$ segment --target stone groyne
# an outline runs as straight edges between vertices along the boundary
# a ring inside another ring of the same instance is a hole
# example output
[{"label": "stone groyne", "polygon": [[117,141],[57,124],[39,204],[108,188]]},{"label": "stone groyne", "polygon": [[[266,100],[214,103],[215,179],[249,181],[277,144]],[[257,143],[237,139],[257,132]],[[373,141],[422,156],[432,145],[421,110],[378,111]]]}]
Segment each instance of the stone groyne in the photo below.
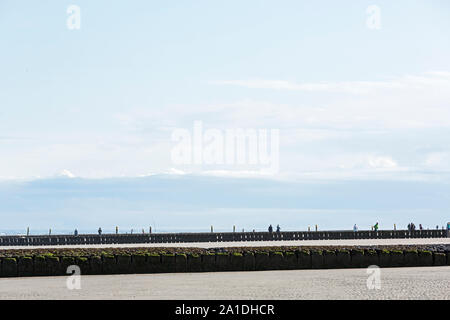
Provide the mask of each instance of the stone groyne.
[{"label": "stone groyne", "polygon": [[368,248],[350,247],[344,248],[322,247],[309,248],[279,247],[253,248],[240,248],[207,250],[195,248],[160,248],[153,250],[135,248],[131,250],[105,249],[91,250],[87,249],[57,250],[3,250],[0,254],[0,277],[41,276],[52,276],[67,275],[68,266],[79,266],[81,274],[90,275],[118,274],[154,273],[200,272],[242,271],[351,268],[365,268],[372,265],[386,267],[450,266],[450,251],[448,247],[439,251],[422,248],[404,246],[397,248]]}]

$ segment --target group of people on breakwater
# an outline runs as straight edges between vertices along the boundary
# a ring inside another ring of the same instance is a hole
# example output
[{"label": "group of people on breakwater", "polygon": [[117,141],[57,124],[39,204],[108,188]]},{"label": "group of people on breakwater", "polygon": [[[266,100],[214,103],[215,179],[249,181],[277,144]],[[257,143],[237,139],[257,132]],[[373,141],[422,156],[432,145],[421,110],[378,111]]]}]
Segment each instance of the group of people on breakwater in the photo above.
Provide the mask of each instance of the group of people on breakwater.
[{"label": "group of people on breakwater", "polygon": [[[101,227],[99,227],[97,233],[98,231],[98,235],[102,235],[103,231]],[[78,231],[76,228],[74,231],[74,235],[76,236],[78,235]],[[115,228],[115,233],[118,234],[119,232],[119,230],[117,226]],[[151,231],[151,226],[149,229],[149,233],[153,233]],[[145,231],[143,228],[142,231],[143,235],[145,232]],[[133,234],[133,229],[131,229],[131,234]]]},{"label": "group of people on breakwater", "polygon": [[[415,231],[416,227],[414,223],[412,222],[410,223],[409,223],[407,227],[408,231]],[[374,231],[378,231],[379,229],[379,223],[377,222],[371,227],[373,232]],[[273,226],[270,224],[268,228],[268,233],[273,233]],[[282,231],[278,223],[275,233],[279,233]],[[356,224],[354,224],[353,229],[354,233],[358,231],[358,228]],[[98,230],[98,234],[100,235],[102,234],[102,230],[100,227]],[[423,230],[423,228],[422,224],[419,224],[419,230]],[[447,224],[447,230],[450,230],[450,222],[448,223]],[[76,228],[74,234],[78,236],[78,232]],[[315,228],[317,232],[318,230],[318,226],[316,224]],[[440,226],[436,225],[436,230],[438,230]],[[118,232],[118,228],[116,225],[116,235]],[[396,226],[394,223],[394,230],[396,230]],[[442,227],[443,231],[445,229],[443,225]],[[310,227],[308,227],[308,231],[310,231]],[[149,232],[151,233],[151,226]],[[133,230],[130,232],[133,233]],[[235,230],[235,228],[232,229]],[[252,231],[255,232],[255,230]],[[144,234],[144,229],[143,232]]]},{"label": "group of people on breakwater", "polygon": [[[268,228],[268,232],[271,233],[273,232],[273,228],[271,224],[270,224]],[[281,231],[281,229],[279,225],[277,225],[276,229],[276,233],[280,233]]]},{"label": "group of people on breakwater", "polygon": [[[412,222],[410,223],[409,223],[407,227],[408,231],[415,231],[416,229],[416,225]],[[419,230],[424,230],[423,226],[421,225],[423,224],[419,224]],[[450,222],[448,223],[447,224],[447,230],[450,230]],[[436,230],[440,229],[439,228],[439,225],[436,225]],[[445,229],[443,225],[442,228],[443,231]]]},{"label": "group of people on breakwater", "polygon": [[[412,222],[407,225],[407,231],[416,231],[416,225]],[[379,231],[379,224],[377,221],[371,228],[372,231]],[[450,222],[447,222],[447,229],[442,225],[442,230],[446,230],[450,236]],[[270,224],[268,228],[268,233],[273,233],[275,228]],[[281,233],[281,229],[279,223],[276,227],[276,233]],[[97,229],[98,235],[102,235],[103,231],[101,227]],[[353,231],[356,232],[359,230],[357,224],[354,224]],[[76,237],[79,234],[78,229],[75,229],[73,233]],[[424,230],[423,224],[419,224],[419,230]],[[115,229],[115,233],[117,234],[119,233],[119,229],[116,225]],[[30,230],[28,226],[27,229],[26,236],[30,235]],[[149,227],[148,233],[151,234],[152,232],[152,227]],[[318,231],[318,225],[315,225],[315,231]],[[52,231],[50,228],[48,235],[52,235]],[[439,225],[436,225],[436,230],[439,230]],[[141,233],[145,234],[145,230],[143,228]],[[397,230],[395,223],[393,230]],[[233,232],[235,232],[235,226],[233,226]],[[308,227],[308,231],[312,231],[310,227]],[[211,225],[211,232],[213,232],[213,229]],[[133,229],[131,229],[131,234],[133,234]],[[244,229],[241,231],[244,232]],[[255,232],[255,229],[252,230]],[[429,230],[429,228],[426,229]]]}]

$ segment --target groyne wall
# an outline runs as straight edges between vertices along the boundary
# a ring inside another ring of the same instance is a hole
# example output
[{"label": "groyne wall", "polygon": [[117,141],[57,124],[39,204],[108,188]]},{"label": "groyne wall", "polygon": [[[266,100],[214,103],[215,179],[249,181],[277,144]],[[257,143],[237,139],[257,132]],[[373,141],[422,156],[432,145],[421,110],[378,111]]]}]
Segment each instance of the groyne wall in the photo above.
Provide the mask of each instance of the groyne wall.
[{"label": "groyne wall", "polygon": [[138,234],[106,234],[100,235],[96,234],[76,235],[43,235],[21,236],[0,236],[0,246],[43,246],[105,244],[134,244],[157,243],[183,243],[206,242],[260,241],[313,240],[331,240],[354,239],[390,239],[421,238],[442,238],[450,236],[448,230],[417,230],[413,231],[403,230],[380,230],[378,231],[288,231],[278,233],[260,232],[246,232],[192,233],[170,233]]},{"label": "groyne wall", "polygon": [[170,253],[110,254],[105,254],[97,256],[59,256],[42,254],[36,255],[10,256],[0,257],[0,277],[41,276],[58,276],[67,275],[68,267],[75,265],[79,267],[82,274],[92,275],[151,273],[202,272],[235,271],[289,270],[302,269],[362,268],[374,265],[383,267],[450,266],[450,252],[435,252],[424,250],[387,250],[355,249],[348,250],[341,249],[337,250],[310,250],[259,252],[221,252],[200,254]]}]

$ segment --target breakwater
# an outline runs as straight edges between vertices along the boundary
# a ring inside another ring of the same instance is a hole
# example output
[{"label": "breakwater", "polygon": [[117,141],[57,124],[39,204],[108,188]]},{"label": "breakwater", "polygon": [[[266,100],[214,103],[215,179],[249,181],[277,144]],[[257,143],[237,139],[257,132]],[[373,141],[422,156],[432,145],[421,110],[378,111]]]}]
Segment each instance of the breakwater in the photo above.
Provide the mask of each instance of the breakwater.
[{"label": "breakwater", "polygon": [[222,232],[216,233],[212,232],[208,233],[170,233],[138,234],[106,234],[100,235],[96,234],[76,235],[43,235],[21,236],[0,236],[0,246],[43,246],[105,244],[134,244],[157,243],[183,243],[206,242],[260,241],[319,240],[369,239],[396,239],[419,238],[442,238],[450,236],[448,230],[417,230],[413,231],[403,230],[380,230],[378,231],[287,231],[278,233],[260,232]]},{"label": "breakwater", "polygon": [[410,249],[400,250],[348,248],[344,249],[302,249],[294,250],[290,248],[258,251],[242,249],[238,252],[188,252],[151,252],[139,251],[128,254],[123,252],[115,254],[113,249],[97,255],[81,256],[76,250],[68,252],[61,256],[50,252],[37,252],[33,251],[17,253],[11,252],[0,257],[0,277],[37,276],[50,276],[67,275],[67,267],[74,265],[78,266],[83,274],[91,275],[114,274],[200,272],[284,270],[307,269],[360,268],[365,268],[371,265],[384,267],[450,266],[450,251],[439,252],[435,251]]}]

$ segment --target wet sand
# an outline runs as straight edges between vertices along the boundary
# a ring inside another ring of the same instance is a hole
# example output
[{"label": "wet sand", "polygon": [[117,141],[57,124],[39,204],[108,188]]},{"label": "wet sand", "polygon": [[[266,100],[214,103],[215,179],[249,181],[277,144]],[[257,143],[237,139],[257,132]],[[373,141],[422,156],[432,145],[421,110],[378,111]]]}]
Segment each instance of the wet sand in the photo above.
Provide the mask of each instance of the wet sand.
[{"label": "wet sand", "polygon": [[203,300],[220,299],[450,299],[450,267],[421,267],[419,268],[392,268],[380,269],[381,288],[369,290],[367,286],[368,275],[365,269],[296,270],[285,271],[237,272],[121,275],[81,276],[81,290],[68,290],[66,284],[68,277],[41,277],[0,279],[0,299],[199,299]]}]

